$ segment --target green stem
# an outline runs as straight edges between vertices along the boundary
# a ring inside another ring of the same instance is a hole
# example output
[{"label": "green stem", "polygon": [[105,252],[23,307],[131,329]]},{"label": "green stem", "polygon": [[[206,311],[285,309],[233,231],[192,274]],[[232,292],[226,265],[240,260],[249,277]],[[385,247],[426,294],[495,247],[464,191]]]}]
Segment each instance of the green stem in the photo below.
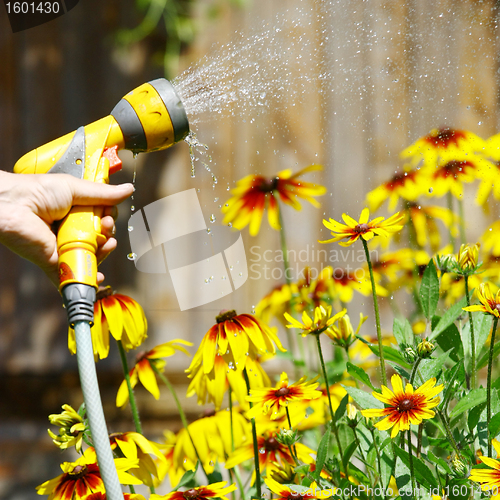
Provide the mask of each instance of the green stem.
[{"label": "green stem", "polygon": [[462,457],[452,433],[451,428],[450,430],[449,424],[445,415],[441,410],[437,409],[436,410],[436,411],[440,417],[445,429],[446,435],[447,436],[449,441],[458,457],[459,458],[461,459]]},{"label": "green stem", "polygon": [[196,455],[202,469],[209,482],[210,480],[198,452],[188,427],[188,423],[186,417],[174,388],[168,379],[155,365],[155,364],[149,361],[151,367],[156,374],[168,388],[175,401],[183,426],[185,429],[191,442]]},{"label": "green stem", "polygon": [[[475,339],[472,312],[468,311],[470,329],[471,343],[471,389],[475,389],[477,384],[476,363],[476,356]],[[465,291],[467,306],[470,306],[470,296],[468,282],[468,275],[465,275],[464,278]]]},{"label": "green stem", "polygon": [[[487,422],[489,423],[491,420],[491,383],[492,369],[493,355],[495,340],[496,330],[498,322],[498,317],[495,316],[494,319],[492,330],[490,345],[487,378]],[[492,458],[492,444],[489,427],[488,428],[488,457]]]},{"label": "green stem", "polygon": [[[332,427],[336,438],[342,463],[344,466],[344,460],[343,451],[341,443],[339,438],[338,429],[336,425],[335,417],[331,400],[330,390],[322,351],[320,339],[320,335],[316,334],[317,347],[324,380],[328,399],[330,412],[331,416]],[[346,475],[347,477],[347,464],[344,468],[346,469]]]},{"label": "green stem", "polygon": [[136,401],[133,389],[131,384],[128,365],[125,351],[121,342],[122,341],[117,340],[117,343],[122,364],[124,375],[128,390],[129,395],[129,399],[134,423],[137,433],[141,434],[143,433]]},{"label": "green stem", "polygon": [[375,283],[372,266],[367,243],[362,237],[361,240],[363,245],[368,266],[371,281],[375,315],[377,334],[379,349],[380,364],[381,370],[382,381],[385,386],[387,386],[387,379],[385,367],[385,362],[383,349],[380,319]]},{"label": "green stem", "polygon": [[283,260],[284,266],[284,271],[286,283],[289,285],[291,284],[291,279],[288,273],[288,269],[290,268],[288,258],[288,254],[286,240],[286,236],[285,229],[281,212],[277,198],[276,197],[276,202],[278,205],[278,216],[280,227],[280,240]]},{"label": "green stem", "polygon": [[372,427],[370,431],[372,435],[372,438],[374,446],[376,452],[378,468],[379,472],[379,478],[381,490],[384,492],[384,499],[386,498],[385,495],[385,490],[382,479],[381,466],[381,461],[380,452],[377,444],[377,440],[374,432]]},{"label": "green stem", "polygon": [[[233,415],[232,392],[231,387],[229,387],[229,404],[230,418],[231,440],[231,449],[233,453],[235,449],[234,438],[234,428]],[[234,472],[238,485],[239,490],[240,492],[241,500],[245,500],[245,493],[237,465],[234,468]]]},{"label": "green stem", "polygon": [[460,221],[459,226],[461,244],[466,244],[466,238],[465,221],[465,217],[464,210],[463,201],[464,200],[460,199],[458,200],[459,216]]},{"label": "green stem", "polygon": [[409,462],[409,466],[411,479],[412,489],[412,497],[416,496],[415,495],[416,489],[416,484],[414,472],[413,461],[413,455],[411,437],[411,429],[408,429],[408,444]]},{"label": "green stem", "polygon": [[416,454],[417,458],[420,458],[421,454],[422,443],[423,431],[423,423],[420,423],[418,427],[418,433],[417,446],[417,450]]},{"label": "green stem", "polygon": [[413,385],[414,380],[417,373],[418,367],[420,363],[422,358],[419,357],[415,362],[413,366],[409,381],[410,385]]},{"label": "green stem", "polygon": [[[456,251],[455,250],[455,238],[453,235],[453,228],[454,227],[450,226],[449,231],[449,239],[450,243],[452,246],[452,252]],[[447,206],[449,210],[453,213],[453,197],[451,192],[447,192]]]},{"label": "green stem", "polygon": [[[258,499],[262,499],[261,482],[261,478],[259,458],[259,453],[257,435],[256,429],[255,418],[252,418],[251,420],[254,454],[254,462],[256,477],[256,493]],[[243,371],[244,377],[247,388],[248,395],[250,395],[250,384],[246,368]],[[253,406],[252,402],[249,402],[250,408],[254,407]]]}]

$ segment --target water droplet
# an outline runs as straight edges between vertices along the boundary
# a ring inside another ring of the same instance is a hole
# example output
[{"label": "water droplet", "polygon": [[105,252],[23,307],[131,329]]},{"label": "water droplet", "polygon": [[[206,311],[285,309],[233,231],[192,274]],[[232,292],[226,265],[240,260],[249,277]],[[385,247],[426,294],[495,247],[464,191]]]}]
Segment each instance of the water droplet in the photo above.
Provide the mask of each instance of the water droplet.
[{"label": "water droplet", "polygon": [[214,202],[217,202],[219,199],[219,197],[215,197],[214,200]]},{"label": "water droplet", "polygon": [[129,225],[127,229],[128,229],[129,232],[132,232],[134,228],[132,228],[134,227]]},{"label": "water droplet", "polygon": [[137,259],[137,254],[136,254],[132,252],[128,254],[127,257],[129,260],[133,261]]},{"label": "water droplet", "polygon": [[134,160],[137,159],[139,153],[137,152],[133,152],[133,158]]},{"label": "water droplet", "polygon": [[209,464],[210,466],[214,466],[214,462],[212,461],[210,461]]},{"label": "water droplet", "polygon": [[259,451],[260,454],[265,454],[266,452],[265,448],[260,448]]},{"label": "water droplet", "polygon": [[232,227],[232,223],[230,221],[228,224],[228,227]]},{"label": "water droplet", "polygon": [[255,314],[256,310],[255,312],[255,305],[252,305],[251,308],[251,313],[254,314]]},{"label": "water droplet", "polygon": [[432,193],[433,192],[433,188],[431,186],[428,191],[430,192],[428,193]]},{"label": "water droplet", "polygon": [[206,231],[209,235],[211,233],[211,229],[209,228],[207,228]]},{"label": "water droplet", "polygon": [[133,205],[131,205],[130,209],[132,212],[135,211],[135,206]]},{"label": "water droplet", "polygon": [[210,222],[213,223],[216,221],[216,218],[214,214],[211,214],[210,218]]}]

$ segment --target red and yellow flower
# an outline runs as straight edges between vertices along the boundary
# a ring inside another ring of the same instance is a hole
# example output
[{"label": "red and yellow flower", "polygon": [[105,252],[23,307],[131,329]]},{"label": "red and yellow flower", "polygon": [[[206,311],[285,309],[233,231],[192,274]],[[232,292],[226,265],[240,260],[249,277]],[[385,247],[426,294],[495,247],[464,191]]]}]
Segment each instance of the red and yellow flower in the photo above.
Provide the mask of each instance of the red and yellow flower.
[{"label": "red and yellow flower", "polygon": [[411,159],[413,165],[416,166],[422,162],[424,168],[427,167],[433,169],[437,166],[439,162],[446,162],[455,160],[464,154],[471,156],[478,152],[482,152],[486,146],[486,141],[471,132],[444,127],[432,129],[429,134],[421,138],[401,152],[401,157]]},{"label": "red and yellow flower", "polygon": [[435,386],[437,380],[433,377],[415,390],[409,382],[403,390],[402,378],[396,374],[391,377],[393,391],[382,384],[382,394],[375,391],[371,393],[375,398],[389,406],[383,409],[374,409],[362,410],[361,413],[366,417],[387,417],[374,425],[380,430],[387,430],[392,428],[391,435],[392,439],[401,431],[410,429],[410,424],[419,425],[425,419],[433,418],[436,413],[430,409],[435,407],[439,404],[440,399],[436,397],[442,390],[444,386],[442,385]]},{"label": "red and yellow flower", "polygon": [[[498,498],[498,490],[500,487],[500,460],[491,458],[482,455],[479,456],[479,460],[491,468],[488,469],[472,469],[470,473],[469,480],[476,482],[481,484],[481,489],[485,491],[495,492],[494,498]],[[498,459],[500,456],[500,443],[497,439],[493,439],[492,444],[497,454]]]},{"label": "red and yellow flower", "polygon": [[398,172],[388,181],[382,184],[367,194],[366,200],[371,212],[376,211],[389,198],[388,210],[392,213],[395,209],[400,198],[406,201],[415,201],[418,197],[424,193],[424,188],[421,179],[421,172],[418,170],[413,170],[406,168],[402,171]]},{"label": "red and yellow flower", "polygon": [[[332,219],[328,221],[323,220],[323,224],[330,230],[334,238],[319,242],[322,243],[338,242],[342,246],[349,246],[361,237],[363,240],[368,241],[377,235],[388,236],[402,229],[402,222],[404,216],[397,213],[385,220],[381,216],[369,222],[369,211],[366,207],[361,213],[359,221],[355,220],[346,214],[342,214],[342,218],[346,224],[342,224]],[[340,242],[341,239],[349,238],[347,242]]]},{"label": "red and yellow flower", "polygon": [[[105,488],[100,474],[96,455],[93,448],[88,448],[82,456],[75,462],[65,462],[61,464],[62,474],[37,486],[37,493],[40,495],[49,495],[48,500],[73,500],[76,498],[84,498],[93,493],[105,493]],[[118,475],[121,484],[131,485],[142,484],[140,480],[127,472],[138,467],[138,460],[132,460],[125,458],[119,458],[114,460]]]},{"label": "red and yellow flower", "polygon": [[279,483],[270,477],[267,477],[264,481],[272,493],[276,495],[275,500],[296,500],[319,499],[328,498],[333,495],[333,488],[326,490],[321,490],[315,481],[308,488],[303,491],[298,491],[293,489],[286,485]]},{"label": "red and yellow flower", "polygon": [[[139,380],[145,388],[158,400],[160,395],[160,391],[152,365],[161,372],[167,364],[163,358],[173,356],[177,350],[183,352],[189,356],[189,352],[182,345],[192,346],[192,343],[180,339],[176,339],[159,345],[146,352],[139,353],[137,357],[135,366],[129,371],[130,382],[133,389]],[[129,399],[129,394],[127,385],[125,379],[119,387],[116,399],[116,407],[124,407],[127,403]]]},{"label": "red and yellow flower", "polygon": [[307,311],[303,311],[302,316],[302,323],[287,313],[283,315],[288,321],[290,323],[285,326],[288,328],[296,328],[302,330],[300,334],[304,337],[310,334],[318,335],[331,328],[334,323],[346,314],[346,308],[332,316],[332,308],[330,305],[325,309],[322,305],[314,309],[314,318],[309,317]]},{"label": "red and yellow flower", "polygon": [[[138,467],[132,470],[130,473],[139,479],[148,486],[153,486],[153,482],[152,475],[159,481],[163,480],[164,476],[163,470],[158,466],[158,462],[162,462],[166,463],[166,459],[158,447],[158,444],[148,440],[143,435],[136,432],[126,432],[124,433],[114,433],[110,435],[110,441],[112,450],[119,451],[126,458],[132,460],[138,460]],[[156,457],[156,461],[151,457]]]},{"label": "red and yellow flower", "polygon": [[[147,337],[147,321],[142,308],[136,301],[127,296],[119,294],[113,294],[111,287],[100,288],[97,294],[97,298],[94,308],[94,324],[91,329],[92,342],[95,358],[105,359],[109,352],[109,334],[122,343],[125,350],[134,349],[141,345]],[[69,327],[68,336],[68,346],[71,353],[76,354],[76,344],[74,330]]]},{"label": "red and yellow flower", "polygon": [[51,424],[59,427],[59,431],[58,435],[54,434],[51,430],[48,430],[49,435],[60,449],[66,449],[74,445],[76,450],[79,454],[82,448],[84,431],[86,431],[87,427],[82,416],[69,405],[65,404],[62,407],[64,411],[60,414],[52,414],[48,417]]},{"label": "red and yellow flower", "polygon": [[254,403],[253,407],[246,413],[247,418],[253,418],[262,413],[266,414],[273,410],[271,414],[271,419],[280,415],[280,410],[287,407],[290,402],[297,401],[311,401],[310,400],[319,398],[323,395],[317,388],[319,384],[316,381],[318,377],[306,383],[306,376],[289,386],[288,375],[283,371],[276,387],[266,387],[251,390],[247,400]]},{"label": "red and yellow flower", "polygon": [[150,496],[150,500],[201,500],[222,499],[227,500],[226,494],[236,490],[236,485],[234,484],[226,487],[227,482],[218,482],[205,486],[201,486],[182,491],[174,491],[165,495],[160,495],[154,494]]},{"label": "red and yellow flower", "polygon": [[236,188],[232,190],[233,197],[228,200],[222,210],[225,215],[223,222],[225,224],[231,223],[237,229],[242,229],[250,223],[250,235],[255,236],[259,232],[264,210],[268,208],[268,222],[273,229],[281,230],[278,199],[298,210],[302,208],[297,198],[302,198],[311,203],[314,207],[319,207],[319,203],[313,198],[327,193],[324,186],[298,180],[298,178],[306,173],[322,169],[321,165],[311,165],[294,174],[289,169],[281,171],[274,178],[269,178],[259,175],[250,175],[238,181]]},{"label": "red and yellow flower", "polygon": [[[273,430],[258,431],[257,446],[259,457],[260,472],[262,473],[268,466],[276,462],[280,464],[286,462],[295,466],[295,461],[291,454],[288,446],[283,444],[279,443],[276,437],[279,432],[278,428]],[[228,470],[247,460],[254,458],[254,451],[253,442],[251,441],[238,448],[232,453],[226,462],[225,466]],[[300,442],[294,445],[299,460],[305,463],[313,463],[314,459],[311,455],[315,452]],[[255,481],[255,470],[252,476],[252,485]]]},{"label": "red and yellow flower", "polygon": [[494,295],[492,291],[490,283],[481,283],[475,292],[480,303],[481,304],[468,306],[463,308],[463,310],[468,311],[477,311],[486,313],[496,317],[496,318],[500,318],[500,288]]}]

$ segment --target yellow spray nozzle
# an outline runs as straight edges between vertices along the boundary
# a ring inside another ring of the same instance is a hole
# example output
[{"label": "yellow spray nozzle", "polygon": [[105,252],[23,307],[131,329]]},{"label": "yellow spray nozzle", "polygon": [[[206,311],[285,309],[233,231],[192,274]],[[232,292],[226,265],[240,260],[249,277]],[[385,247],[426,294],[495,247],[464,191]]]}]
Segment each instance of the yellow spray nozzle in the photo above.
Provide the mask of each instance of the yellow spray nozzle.
[{"label": "yellow spray nozzle", "polygon": [[[108,116],[31,151],[18,160],[14,168],[14,172],[31,174],[64,173],[95,182],[108,182],[109,174],[121,169],[121,163],[116,154],[116,149],[128,149],[136,153],[153,151],[165,149],[182,140],[189,132],[189,124],[183,105],[172,84],[164,79],[157,79],[138,87],[123,97]],[[100,224],[101,209],[97,207],[74,207],[60,225],[58,236],[60,290],[69,283],[81,283],[97,288],[97,266],[95,254],[102,239]]]}]

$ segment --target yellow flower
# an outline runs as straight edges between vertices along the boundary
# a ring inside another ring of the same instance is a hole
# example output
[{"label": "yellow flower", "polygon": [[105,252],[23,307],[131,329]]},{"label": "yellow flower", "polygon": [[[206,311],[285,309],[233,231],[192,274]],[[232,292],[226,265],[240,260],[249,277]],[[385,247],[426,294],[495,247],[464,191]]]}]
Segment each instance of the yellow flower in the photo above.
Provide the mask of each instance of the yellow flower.
[{"label": "yellow flower", "polygon": [[[187,390],[187,398],[197,394],[198,404],[202,405],[212,401],[217,411],[221,408],[225,392],[230,386],[234,397],[245,409],[249,408],[246,400],[247,394],[247,389],[242,370],[237,370],[228,355],[221,356],[218,353],[215,358],[212,371],[207,374],[204,372],[202,363],[196,366],[187,377],[192,378]],[[249,357],[246,361],[246,370],[250,375],[249,380],[251,389],[270,385],[270,381],[268,376],[262,366],[259,358],[253,359]]]},{"label": "yellow flower", "polygon": [[260,175],[250,175],[238,181],[236,188],[232,190],[233,197],[227,201],[222,211],[225,215],[223,222],[225,224],[231,223],[237,229],[241,229],[250,224],[250,235],[254,236],[258,234],[263,216],[264,209],[268,207],[268,222],[273,229],[281,230],[278,199],[300,211],[301,206],[297,198],[302,198],[308,201],[315,207],[319,207],[319,203],[312,197],[326,194],[326,187],[298,180],[300,176],[308,172],[322,169],[321,165],[312,165],[294,174],[289,169],[281,171],[273,178],[267,178]]},{"label": "yellow flower", "polygon": [[55,435],[51,430],[48,430],[49,435],[60,449],[66,449],[74,445],[76,450],[79,454],[81,451],[83,440],[83,436],[86,429],[86,426],[82,417],[69,405],[66,404],[62,406],[64,411],[60,414],[52,414],[48,417],[51,424],[59,427],[59,434]]},{"label": "yellow flower", "polygon": [[[282,464],[286,462],[291,465],[295,465],[295,461],[290,452],[288,446],[279,443],[275,436],[279,433],[279,429],[273,429],[258,433],[257,440],[257,446],[259,457],[260,472],[263,473],[267,466],[276,463]],[[254,448],[251,440],[236,449],[227,460],[225,465],[226,469],[230,469],[243,462],[254,458]],[[296,453],[299,460],[305,463],[313,463],[314,461],[311,455],[315,452],[300,442],[295,444]],[[252,475],[252,485],[255,480],[255,470]]]},{"label": "yellow flower", "polygon": [[138,467],[133,469],[131,473],[147,486],[153,486],[153,481],[151,475],[160,481],[165,477],[161,475],[161,470],[151,456],[152,454],[158,461],[166,463],[166,459],[158,447],[158,444],[148,440],[141,434],[134,432],[126,432],[124,433],[114,433],[110,435],[110,441],[111,447],[115,452],[120,451],[124,457],[130,460],[138,460]]},{"label": "yellow flower", "polygon": [[247,400],[254,403],[253,407],[246,414],[247,418],[253,418],[262,413],[268,414],[270,410],[274,410],[271,417],[279,415],[279,412],[282,407],[287,407],[290,402],[299,400],[302,401],[307,401],[321,397],[322,393],[316,389],[319,385],[316,381],[318,377],[306,383],[306,377],[303,377],[295,383],[289,385],[287,372],[282,372],[280,379],[276,387],[266,387],[251,390]]},{"label": "yellow flower", "polygon": [[[177,350],[183,352],[189,356],[189,352],[180,344],[191,346],[192,343],[180,339],[176,339],[159,345],[148,351],[137,354],[136,365],[129,371],[130,382],[133,389],[139,381],[158,401],[160,394],[159,388],[156,379],[156,375],[152,367],[153,364],[161,373],[167,363],[162,358],[173,356]],[[129,394],[127,385],[125,379],[119,387],[116,399],[116,407],[124,407],[127,403],[129,399]]]},{"label": "yellow flower", "polygon": [[303,324],[287,313],[284,314],[285,318],[290,322],[285,326],[288,328],[297,328],[302,330],[301,335],[304,337],[310,334],[314,334],[317,335],[322,333],[331,328],[335,322],[346,314],[346,308],[332,317],[331,315],[333,307],[329,306],[325,309],[322,305],[314,309],[314,319],[310,318],[306,311],[303,312],[302,317]]},{"label": "yellow flower", "polygon": [[[94,324],[91,329],[92,342],[95,358],[105,359],[109,352],[109,332],[118,341],[120,341],[126,350],[135,349],[147,338],[147,321],[142,308],[136,301],[127,296],[119,294],[113,294],[111,287],[100,288],[97,294],[97,300],[94,306]],[[68,336],[68,346],[71,353],[76,354],[76,344],[74,330],[69,327]]]},{"label": "yellow flower", "polygon": [[227,356],[230,367],[241,371],[245,368],[248,359],[254,359],[269,352],[275,354],[276,350],[275,346],[282,351],[286,351],[273,330],[249,314],[237,314],[234,310],[221,312],[216,318],[216,322],[205,335],[194,357],[190,366],[186,371],[191,379],[201,365],[205,374],[209,374],[213,370],[216,356]]},{"label": "yellow flower", "polygon": [[477,311],[486,313],[494,316],[500,319],[500,290],[497,291],[496,295],[493,294],[490,287],[490,283],[481,283],[475,292],[478,298],[481,303],[480,305],[473,305],[463,308],[463,310],[468,311]]},{"label": "yellow flower", "polygon": [[260,320],[266,324],[269,324],[272,318],[276,318],[283,323],[283,314],[288,310],[291,300],[294,295],[298,295],[298,288],[296,284],[292,283],[290,284],[284,284],[276,287],[269,293],[263,297],[255,307],[255,316]]},{"label": "yellow flower", "polygon": [[428,182],[432,188],[432,195],[440,197],[450,192],[454,196],[459,199],[463,199],[464,189],[463,184],[472,182],[484,176],[484,172],[490,168],[490,162],[481,156],[477,155],[468,155],[464,152],[455,154],[454,159],[441,161],[437,164],[437,168],[428,174],[429,178]]},{"label": "yellow flower", "polygon": [[[43,483],[36,488],[39,495],[49,495],[48,500],[71,500],[85,498],[92,493],[105,492],[104,484],[100,474],[95,452],[93,448],[88,448],[82,456],[75,462],[65,462],[61,464],[62,474],[54,478]],[[132,460],[124,458],[119,458],[114,460],[117,470],[120,483],[128,485],[141,484],[141,481],[130,474],[126,471],[138,467],[138,460]]]},{"label": "yellow flower", "polygon": [[425,188],[421,180],[423,176],[419,170],[410,170],[406,167],[403,172],[396,172],[394,176],[388,181],[382,184],[367,194],[366,201],[371,212],[376,211],[389,198],[388,210],[391,212],[395,209],[400,198],[409,201],[414,201],[423,193]]},{"label": "yellow flower", "polygon": [[478,260],[480,244],[476,243],[475,245],[468,245],[462,244],[458,253],[457,257],[457,261],[458,267],[464,274],[468,274],[473,272],[477,269],[478,265]]},{"label": "yellow flower", "polygon": [[369,222],[369,211],[366,207],[361,213],[359,222],[344,213],[342,217],[346,225],[342,224],[330,218],[329,221],[323,220],[323,224],[330,230],[334,238],[319,243],[324,243],[337,242],[342,239],[349,238],[348,242],[338,242],[342,246],[349,246],[361,237],[365,241],[371,240],[374,236],[381,235],[389,235],[401,230],[403,226],[399,224],[403,219],[403,215],[400,215],[399,212],[384,221],[384,217],[379,217]]},{"label": "yellow flower", "polygon": [[329,337],[337,344],[344,347],[348,347],[355,341],[355,337],[359,332],[362,325],[368,318],[368,316],[364,316],[360,312],[360,319],[356,331],[354,331],[349,318],[347,314],[342,317],[338,319],[338,326],[334,325],[330,328],[325,331],[326,335]]},{"label": "yellow flower", "polygon": [[500,234],[500,219],[488,227],[486,231],[483,234],[481,238],[483,242],[483,248],[485,252],[491,252],[493,256],[500,257],[500,239],[497,234]]},{"label": "yellow flower", "polygon": [[[440,293],[442,293],[444,297],[444,302],[447,307],[449,307],[454,304],[462,298],[464,294],[464,276],[452,273],[446,273],[440,277]],[[475,289],[480,285],[483,280],[483,274],[471,274],[468,279],[468,285],[470,290]]]},{"label": "yellow flower", "polygon": [[[96,492],[98,493],[93,493],[88,496],[85,497],[85,500],[107,500],[107,497],[105,493],[101,492]],[[146,500],[143,495],[137,494],[123,493],[124,500]]]},{"label": "yellow flower", "polygon": [[424,167],[431,169],[435,168],[439,162],[446,162],[455,160],[463,154],[472,155],[477,152],[481,152],[486,147],[486,142],[476,135],[470,132],[448,128],[443,128],[439,129],[435,128],[427,135],[421,138],[401,152],[401,158],[410,158],[414,167],[423,162]]},{"label": "yellow flower", "polygon": [[[484,456],[480,456],[479,459],[486,465],[490,467],[490,469],[472,469],[470,473],[469,480],[476,482],[481,484],[481,489],[484,491],[492,491],[495,493],[494,497],[498,498],[498,490],[500,487],[500,460],[491,458]],[[497,439],[493,439],[492,444],[497,453],[497,458],[500,458],[500,443]]]},{"label": "yellow flower", "polygon": [[350,403],[349,402],[346,406],[346,408],[347,418],[352,421],[356,420],[357,416],[357,408],[353,405]]},{"label": "yellow flower", "polygon": [[[204,468],[209,473],[213,472],[216,461],[225,462],[227,458],[232,452],[231,431],[231,418],[230,411],[225,411],[214,412],[189,424],[188,428],[190,434],[193,438],[195,446]],[[175,441],[172,462],[177,470],[182,469],[188,470],[193,469],[198,459],[191,440],[186,430],[182,428],[179,432]],[[245,419],[238,409],[233,407],[233,426],[234,446],[237,448],[247,443],[252,443],[250,423]]]},{"label": "yellow flower", "polygon": [[150,496],[150,500],[203,500],[220,499],[227,500],[226,494],[236,490],[236,484],[226,487],[227,482],[217,482],[219,483],[214,483],[207,486],[199,486],[182,492],[180,491],[174,491],[165,495],[161,495],[153,494]]},{"label": "yellow flower", "polygon": [[301,492],[296,491],[286,485],[278,483],[271,477],[267,477],[265,480],[266,485],[269,487],[270,491],[276,495],[275,500],[297,500],[318,499],[327,498],[333,495],[333,488],[326,490],[321,490],[314,481],[305,491]]},{"label": "yellow flower", "polygon": [[374,391],[372,395],[377,399],[388,405],[388,407],[381,409],[376,409],[362,410],[361,413],[366,417],[387,417],[374,425],[380,430],[387,430],[392,428],[391,435],[392,439],[401,431],[410,429],[410,424],[418,425],[425,419],[429,419],[435,416],[435,412],[430,409],[439,405],[440,399],[435,396],[441,392],[444,386],[440,385],[435,387],[436,379],[432,378],[415,390],[411,384],[407,384],[404,390],[401,377],[396,374],[391,377],[393,392],[382,384],[382,394]]},{"label": "yellow flower", "polygon": [[457,231],[456,226],[457,218],[453,212],[447,208],[436,206],[424,206],[410,203],[407,208],[402,212],[405,217],[404,223],[410,220],[415,231],[417,243],[421,248],[425,247],[429,241],[432,252],[437,252],[441,243],[440,231],[438,226],[436,220],[443,222],[444,226],[452,231],[452,235],[457,236]]}]

